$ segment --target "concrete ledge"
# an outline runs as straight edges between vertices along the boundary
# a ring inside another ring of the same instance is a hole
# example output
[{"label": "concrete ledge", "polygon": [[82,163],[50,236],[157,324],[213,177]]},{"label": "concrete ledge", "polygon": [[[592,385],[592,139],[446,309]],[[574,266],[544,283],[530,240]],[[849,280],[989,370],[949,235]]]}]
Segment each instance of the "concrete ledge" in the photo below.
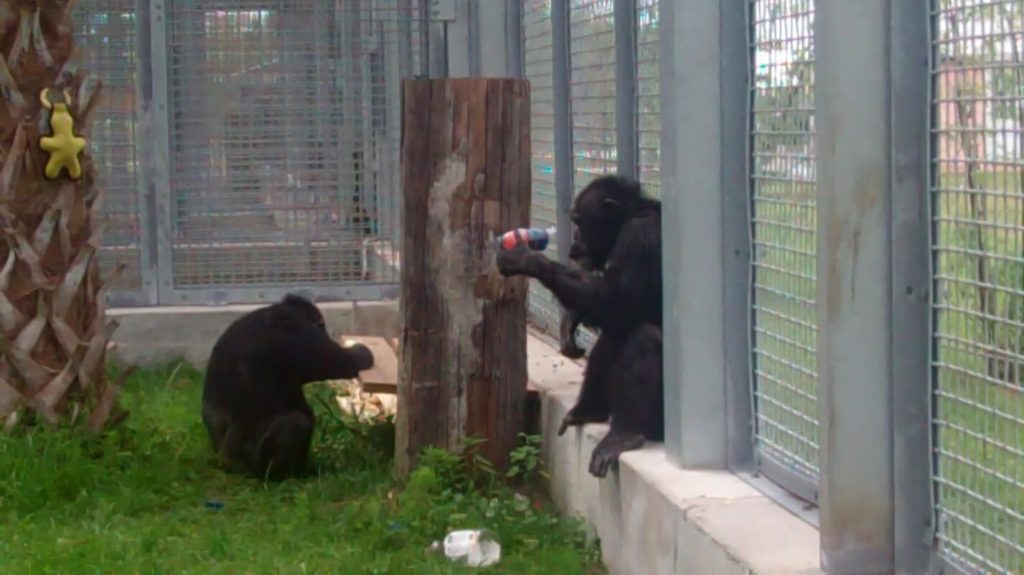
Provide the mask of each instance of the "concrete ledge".
[{"label": "concrete ledge", "polygon": [[[109,310],[108,315],[119,322],[120,326],[114,335],[111,358],[125,365],[152,367],[179,360],[183,360],[200,368],[204,367],[214,342],[233,320],[262,305],[232,305],[228,306],[187,306],[123,308]],[[398,336],[400,319],[396,300],[377,302],[343,302],[318,304],[325,317],[328,330],[333,336],[348,334],[389,338]]]},{"label": "concrete ledge", "polygon": [[585,519],[601,540],[602,555],[610,573],[646,575],[671,574],[725,575],[738,574],[801,574],[822,573],[819,566],[819,537],[816,529],[729,471],[683,470],[668,461],[661,444],[650,444],[643,449],[622,455],[619,471],[599,481],[586,472],[591,451],[607,430],[607,425],[590,425],[567,432],[562,438],[555,435],[562,417],[574,403],[582,376],[582,366],[559,355],[555,348],[532,334],[528,343],[530,382],[541,394],[541,424],[544,455],[551,477],[551,494],[563,512]]}]

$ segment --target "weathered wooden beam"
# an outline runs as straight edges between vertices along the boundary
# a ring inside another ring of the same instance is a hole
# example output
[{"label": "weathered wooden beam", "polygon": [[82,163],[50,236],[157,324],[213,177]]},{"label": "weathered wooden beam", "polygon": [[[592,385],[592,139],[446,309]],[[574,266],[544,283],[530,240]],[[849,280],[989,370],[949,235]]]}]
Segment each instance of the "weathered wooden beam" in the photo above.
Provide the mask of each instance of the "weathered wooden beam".
[{"label": "weathered wooden beam", "polygon": [[523,428],[526,385],[526,281],[521,278],[503,279],[494,263],[494,238],[504,231],[529,224],[531,188],[530,182],[529,85],[523,80],[472,78],[405,81],[402,158],[403,222],[401,281],[402,333],[398,397],[396,467],[400,477],[408,474],[423,447],[436,446],[457,450],[469,435],[486,438],[482,454],[501,469]]}]

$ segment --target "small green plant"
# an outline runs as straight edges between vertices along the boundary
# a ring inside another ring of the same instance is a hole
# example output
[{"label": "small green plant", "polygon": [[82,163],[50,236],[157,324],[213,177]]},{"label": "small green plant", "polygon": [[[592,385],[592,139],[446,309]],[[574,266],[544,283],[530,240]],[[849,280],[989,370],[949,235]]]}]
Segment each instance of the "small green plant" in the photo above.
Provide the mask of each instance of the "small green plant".
[{"label": "small green plant", "polygon": [[549,475],[543,467],[541,447],[542,436],[538,435],[528,435],[520,432],[519,436],[523,442],[520,446],[511,451],[509,457],[509,467],[506,473],[506,477],[511,480],[523,484],[529,484],[535,482],[538,478],[549,479]]}]

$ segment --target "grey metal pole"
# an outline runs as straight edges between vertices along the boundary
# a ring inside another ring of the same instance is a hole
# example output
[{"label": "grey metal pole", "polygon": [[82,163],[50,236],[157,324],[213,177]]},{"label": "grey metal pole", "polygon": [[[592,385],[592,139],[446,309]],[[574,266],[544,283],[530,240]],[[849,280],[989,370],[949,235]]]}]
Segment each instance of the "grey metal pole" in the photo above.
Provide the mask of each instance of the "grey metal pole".
[{"label": "grey metal pole", "polygon": [[933,514],[931,475],[932,464],[930,412],[931,398],[926,382],[930,376],[930,302],[931,268],[929,191],[928,172],[930,167],[928,103],[931,97],[929,88],[930,18],[928,2],[890,2],[889,38],[892,47],[889,58],[891,74],[892,216],[892,396],[895,569],[898,573],[927,573],[929,568]]},{"label": "grey metal pole", "polygon": [[[815,27],[816,59],[816,100],[818,107],[818,343],[821,483],[819,493],[822,564],[826,572],[890,573],[894,571],[896,521],[894,447],[902,450],[923,448],[920,457],[926,457],[927,446],[919,432],[904,433],[901,446],[894,441],[894,406],[917,418],[921,428],[927,428],[926,412],[914,414],[920,405],[910,385],[927,391],[927,311],[914,291],[927,289],[927,234],[922,203],[927,125],[924,120],[926,84],[920,27],[927,23],[925,2],[918,11],[906,3],[883,0],[817,0]],[[900,481],[921,481],[906,474],[905,462],[900,471]],[[896,387],[895,376],[898,372],[904,380]],[[898,519],[904,530],[909,517]]]},{"label": "grey metal pole", "polygon": [[161,47],[159,51],[154,51],[151,40],[150,0],[137,0],[136,5],[138,16],[135,22],[139,51],[136,66],[137,72],[135,117],[138,140],[139,176],[137,180],[138,189],[137,193],[140,223],[140,270],[142,289],[140,294],[129,294],[122,299],[120,294],[112,294],[111,301],[112,305],[154,305],[158,302],[159,264],[157,221],[156,183],[154,178],[155,156],[152,147],[154,143],[153,132],[153,71],[154,59],[166,59],[166,51]]},{"label": "grey metal pole", "polygon": [[637,177],[637,158],[638,152],[636,110],[636,9],[635,0],[615,0],[613,7],[614,24],[616,85],[615,106],[617,170],[619,174],[633,177]]},{"label": "grey metal pole", "polygon": [[569,21],[569,0],[552,0],[551,5],[552,44],[553,62],[554,152],[557,228],[556,237],[559,260],[567,261],[572,238],[571,222],[569,216],[574,195],[573,181],[572,141],[570,78]]},{"label": "grey metal pole", "polygon": [[154,196],[151,205],[156,230],[157,292],[158,303],[172,303],[174,285],[173,278],[173,219],[170,177],[171,164],[168,89],[167,49],[168,43],[165,3],[160,0],[148,0],[150,62],[151,100],[148,127],[151,139],[147,161],[150,168],[150,187],[148,192]]},{"label": "grey metal pole", "polygon": [[727,468],[732,458],[738,465],[750,460],[750,419],[748,322],[749,252],[746,163],[747,73],[745,11],[744,0],[684,0],[661,3],[661,62],[663,249],[664,284],[666,447],[670,457],[685,467]]}]

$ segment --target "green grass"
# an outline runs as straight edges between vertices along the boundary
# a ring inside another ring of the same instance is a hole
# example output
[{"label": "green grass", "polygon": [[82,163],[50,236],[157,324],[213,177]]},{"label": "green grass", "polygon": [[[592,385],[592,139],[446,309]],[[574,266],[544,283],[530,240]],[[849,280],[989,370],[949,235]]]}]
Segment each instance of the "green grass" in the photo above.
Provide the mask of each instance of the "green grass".
[{"label": "green grass", "polygon": [[[598,553],[576,522],[558,517],[540,500],[517,497],[483,466],[466,465],[461,458],[430,452],[407,486],[399,488],[391,474],[394,428],[389,424],[370,426],[343,421],[326,386],[307,386],[319,418],[313,451],[317,474],[272,485],[217,470],[199,415],[201,374],[187,368],[138,373],[129,380],[122,400],[132,413],[121,426],[94,440],[70,430],[32,430],[21,434],[0,436],[0,469],[4,469],[4,481],[0,483],[0,573],[175,573],[260,573],[431,574],[471,572],[424,550],[432,541],[442,539],[449,528],[490,528],[497,533],[502,544],[502,561],[488,573],[601,573]],[[208,508],[206,502],[223,502],[221,510]],[[527,458],[536,461],[536,452],[525,451]]]},{"label": "green grass", "polygon": [[[936,379],[928,371],[920,374],[921,393],[935,392],[939,522],[938,532],[951,548],[984,571],[1024,572],[1024,454],[1024,236],[1024,200],[1018,175],[1011,173],[978,173],[974,186],[983,193],[969,194],[963,174],[942,173],[935,194],[938,293]],[[761,184],[754,211],[757,251],[755,334],[760,433],[764,442],[780,446],[808,464],[804,470],[816,471],[818,431],[815,338],[816,312],[816,215],[813,187],[767,181]],[[978,290],[979,252],[983,252],[989,289]],[[987,317],[982,315],[982,296],[986,297]],[[797,431],[804,441],[789,432]]]}]

